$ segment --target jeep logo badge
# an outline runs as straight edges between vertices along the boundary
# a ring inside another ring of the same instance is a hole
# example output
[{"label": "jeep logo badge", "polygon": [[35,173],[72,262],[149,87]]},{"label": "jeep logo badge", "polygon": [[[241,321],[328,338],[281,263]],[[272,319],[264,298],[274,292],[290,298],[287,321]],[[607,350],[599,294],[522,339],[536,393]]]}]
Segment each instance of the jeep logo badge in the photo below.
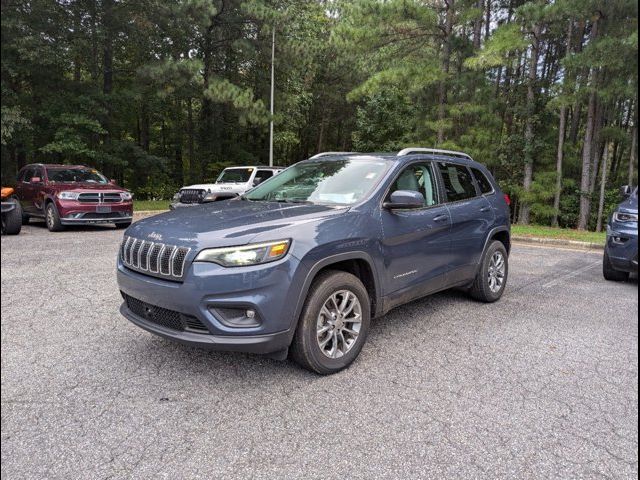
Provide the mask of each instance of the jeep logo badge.
[{"label": "jeep logo badge", "polygon": [[148,235],[148,238],[158,241],[161,241],[163,238],[161,234],[154,232],[153,232]]}]

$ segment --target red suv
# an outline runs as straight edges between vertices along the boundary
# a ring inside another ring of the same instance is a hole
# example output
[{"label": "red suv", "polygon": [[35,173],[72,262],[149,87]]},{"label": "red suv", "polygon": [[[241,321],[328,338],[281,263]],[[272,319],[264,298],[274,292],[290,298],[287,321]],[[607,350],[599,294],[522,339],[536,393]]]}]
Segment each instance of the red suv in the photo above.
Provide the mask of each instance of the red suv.
[{"label": "red suv", "polygon": [[62,231],[65,225],[104,223],[115,223],[117,228],[126,228],[131,224],[133,208],[132,195],[129,191],[118,186],[96,170],[90,167],[79,165],[31,164],[21,169],[17,177],[16,196],[21,203],[23,211],[23,223],[28,222],[29,217],[44,218],[50,231]]}]

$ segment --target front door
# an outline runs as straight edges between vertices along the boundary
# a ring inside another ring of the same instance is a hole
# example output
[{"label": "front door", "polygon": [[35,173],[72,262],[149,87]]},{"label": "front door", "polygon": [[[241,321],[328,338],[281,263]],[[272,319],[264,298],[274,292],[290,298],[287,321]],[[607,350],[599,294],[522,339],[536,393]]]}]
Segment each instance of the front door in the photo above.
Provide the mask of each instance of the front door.
[{"label": "front door", "polygon": [[449,211],[440,201],[435,172],[431,162],[422,162],[409,165],[395,179],[386,197],[396,190],[409,190],[421,192],[425,199],[424,208],[405,210],[382,209],[383,240],[385,275],[385,297],[389,307],[429,293],[441,289],[446,282],[446,278],[449,260],[450,241],[449,237],[451,222]]}]

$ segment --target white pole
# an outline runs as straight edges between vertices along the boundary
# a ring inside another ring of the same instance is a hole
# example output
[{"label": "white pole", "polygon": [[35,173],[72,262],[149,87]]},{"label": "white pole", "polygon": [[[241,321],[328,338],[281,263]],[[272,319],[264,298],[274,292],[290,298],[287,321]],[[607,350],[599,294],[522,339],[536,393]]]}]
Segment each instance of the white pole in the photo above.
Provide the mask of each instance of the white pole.
[{"label": "white pole", "polygon": [[274,127],[273,123],[274,107],[274,74],[275,52],[275,25],[272,31],[272,40],[271,63],[271,87],[270,110],[270,129],[269,152],[269,166],[273,166],[273,143]]}]

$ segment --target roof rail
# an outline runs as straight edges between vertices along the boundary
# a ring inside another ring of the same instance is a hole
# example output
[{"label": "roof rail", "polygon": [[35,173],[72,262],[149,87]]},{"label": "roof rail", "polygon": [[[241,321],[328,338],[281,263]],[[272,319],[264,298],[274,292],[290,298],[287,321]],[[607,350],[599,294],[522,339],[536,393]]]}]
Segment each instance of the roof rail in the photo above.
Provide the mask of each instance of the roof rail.
[{"label": "roof rail", "polygon": [[328,152],[321,152],[314,155],[309,158],[311,159],[320,158],[320,157],[336,155],[357,154],[360,152],[351,152],[339,151],[341,152],[335,151],[330,151]]},{"label": "roof rail", "polygon": [[448,155],[455,156],[468,159],[473,160],[471,156],[463,152],[457,151],[437,149],[417,147],[411,147],[400,150],[397,154],[397,156],[401,156],[410,154],[415,153],[427,153]]}]

